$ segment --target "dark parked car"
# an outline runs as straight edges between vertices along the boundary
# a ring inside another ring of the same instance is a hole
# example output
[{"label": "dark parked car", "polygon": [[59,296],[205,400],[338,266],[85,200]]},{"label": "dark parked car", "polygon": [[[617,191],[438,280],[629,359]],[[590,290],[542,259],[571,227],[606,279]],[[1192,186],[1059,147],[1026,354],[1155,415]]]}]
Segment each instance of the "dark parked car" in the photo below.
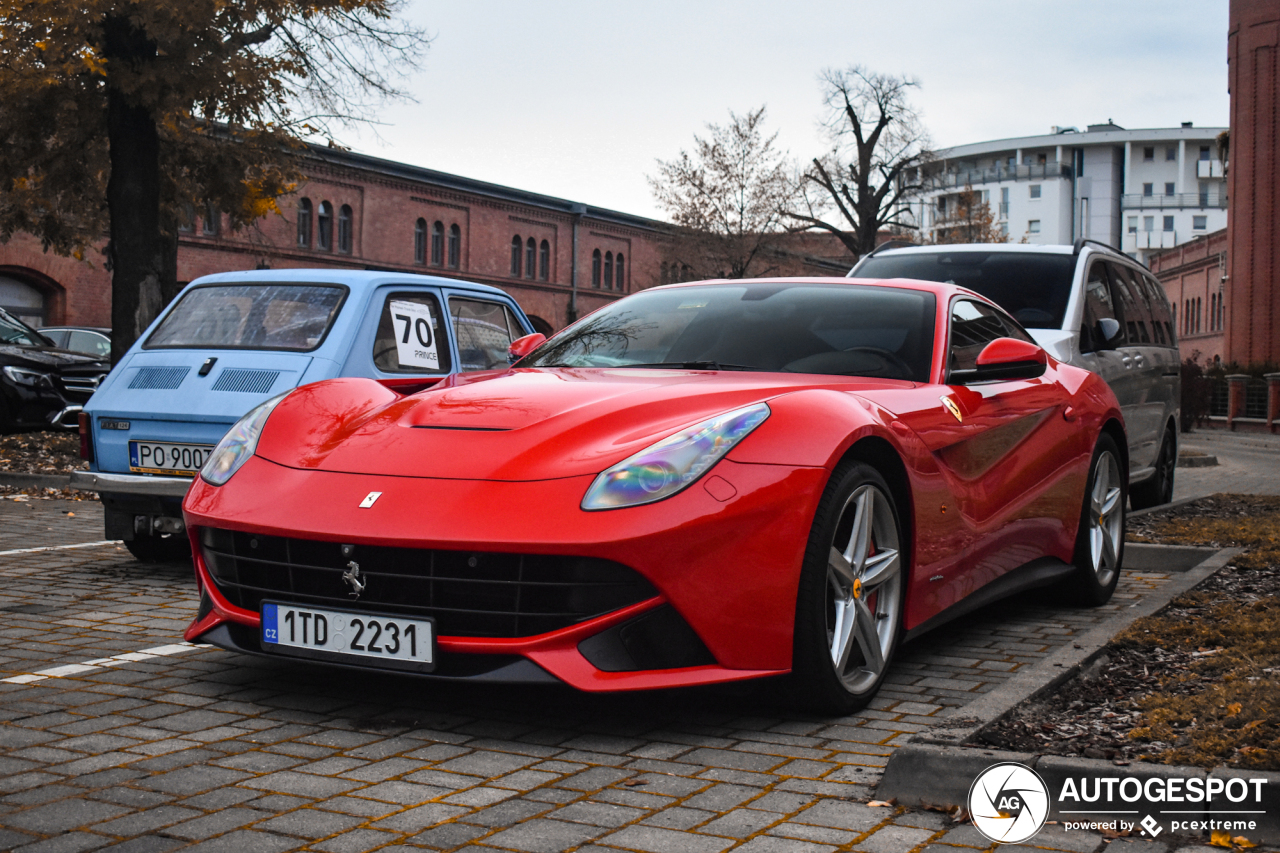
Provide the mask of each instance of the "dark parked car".
[{"label": "dark parked car", "polygon": [[53,427],[76,428],[80,411],[109,371],[108,360],[57,348],[48,338],[0,308],[0,433]]},{"label": "dark parked car", "polygon": [[106,359],[110,358],[111,344],[110,329],[101,327],[58,326],[40,328],[39,332],[57,347]]}]

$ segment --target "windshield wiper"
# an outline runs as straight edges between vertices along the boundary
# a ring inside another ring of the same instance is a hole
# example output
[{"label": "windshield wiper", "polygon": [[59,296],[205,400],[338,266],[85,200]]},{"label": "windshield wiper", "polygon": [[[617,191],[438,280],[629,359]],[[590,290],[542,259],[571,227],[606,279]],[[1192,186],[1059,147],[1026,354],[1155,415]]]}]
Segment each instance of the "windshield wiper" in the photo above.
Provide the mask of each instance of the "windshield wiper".
[{"label": "windshield wiper", "polygon": [[702,361],[667,362],[659,363],[645,363],[618,365],[619,368],[658,368],[704,370],[750,371],[759,371],[765,369],[757,366],[725,363],[709,360]]}]

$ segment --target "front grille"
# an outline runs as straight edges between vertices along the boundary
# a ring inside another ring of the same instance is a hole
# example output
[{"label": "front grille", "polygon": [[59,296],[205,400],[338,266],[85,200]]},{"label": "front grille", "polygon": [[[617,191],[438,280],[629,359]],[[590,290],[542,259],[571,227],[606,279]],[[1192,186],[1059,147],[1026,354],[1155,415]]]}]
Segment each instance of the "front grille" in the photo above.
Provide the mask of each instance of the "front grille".
[{"label": "front grille", "polygon": [[137,372],[129,384],[129,389],[156,390],[172,390],[178,388],[189,371],[189,367],[141,367]]},{"label": "front grille", "polygon": [[211,390],[220,391],[264,393],[270,389],[281,372],[276,371],[257,369],[235,369],[223,370],[213,385]]},{"label": "front grille", "polygon": [[[343,557],[338,543],[258,535],[206,527],[201,532],[202,556],[220,592],[234,605],[258,612],[264,599],[280,599],[299,604],[436,618],[436,633],[443,636],[526,637],[563,628],[653,597],[657,591],[635,570],[607,560],[580,557],[435,550],[358,545],[350,557]],[[350,561],[356,562],[367,587],[355,600],[342,576]]]},{"label": "front grille", "polygon": [[60,378],[63,387],[66,392],[81,395],[92,395],[105,376],[106,371],[91,373],[81,373],[77,374],[63,373]]}]

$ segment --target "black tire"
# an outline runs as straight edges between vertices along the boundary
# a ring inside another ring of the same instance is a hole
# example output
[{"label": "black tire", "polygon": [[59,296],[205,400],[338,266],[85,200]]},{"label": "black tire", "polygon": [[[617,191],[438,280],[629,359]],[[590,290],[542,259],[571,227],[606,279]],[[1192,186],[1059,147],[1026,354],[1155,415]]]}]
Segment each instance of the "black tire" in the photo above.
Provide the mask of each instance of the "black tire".
[{"label": "black tire", "polygon": [[1144,509],[1169,503],[1173,500],[1174,483],[1177,461],[1176,451],[1177,440],[1173,428],[1167,428],[1163,436],[1153,475],[1144,481],[1132,485],[1129,495],[1130,504],[1134,510]]},{"label": "black tire", "polygon": [[185,534],[168,534],[170,535],[137,536],[132,540],[125,541],[125,546],[135,558],[141,562],[148,563],[190,561],[192,557],[190,541]]},{"label": "black tire", "polygon": [[867,706],[885,679],[901,636],[907,572],[902,554],[908,548],[892,493],[880,472],[862,462],[848,461],[837,467],[826,487],[815,516],[801,572],[797,602],[792,681],[798,702],[807,710],[845,715]]},{"label": "black tire", "polygon": [[1127,478],[1122,473],[1122,457],[1115,442],[1109,435],[1104,434],[1099,437],[1090,465],[1089,474],[1082,502],[1082,508],[1073,561],[1077,571],[1070,578],[1071,591],[1079,602],[1088,606],[1101,606],[1110,599],[1117,585],[1123,562]]}]

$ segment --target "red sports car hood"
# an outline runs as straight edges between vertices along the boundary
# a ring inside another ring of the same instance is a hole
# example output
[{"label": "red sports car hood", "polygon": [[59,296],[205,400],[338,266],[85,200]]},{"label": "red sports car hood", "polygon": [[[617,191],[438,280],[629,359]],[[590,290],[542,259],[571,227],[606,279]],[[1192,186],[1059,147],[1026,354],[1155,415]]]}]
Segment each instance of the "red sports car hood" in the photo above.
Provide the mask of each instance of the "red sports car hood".
[{"label": "red sports car hood", "polygon": [[256,453],[281,465],[351,473],[512,481],[537,480],[594,474],[680,429],[726,411],[804,389],[822,388],[851,392],[910,387],[911,383],[769,373],[742,373],[644,369],[520,369],[450,378],[434,389],[401,398],[371,380],[347,379],[302,386],[282,402],[270,417]]}]

